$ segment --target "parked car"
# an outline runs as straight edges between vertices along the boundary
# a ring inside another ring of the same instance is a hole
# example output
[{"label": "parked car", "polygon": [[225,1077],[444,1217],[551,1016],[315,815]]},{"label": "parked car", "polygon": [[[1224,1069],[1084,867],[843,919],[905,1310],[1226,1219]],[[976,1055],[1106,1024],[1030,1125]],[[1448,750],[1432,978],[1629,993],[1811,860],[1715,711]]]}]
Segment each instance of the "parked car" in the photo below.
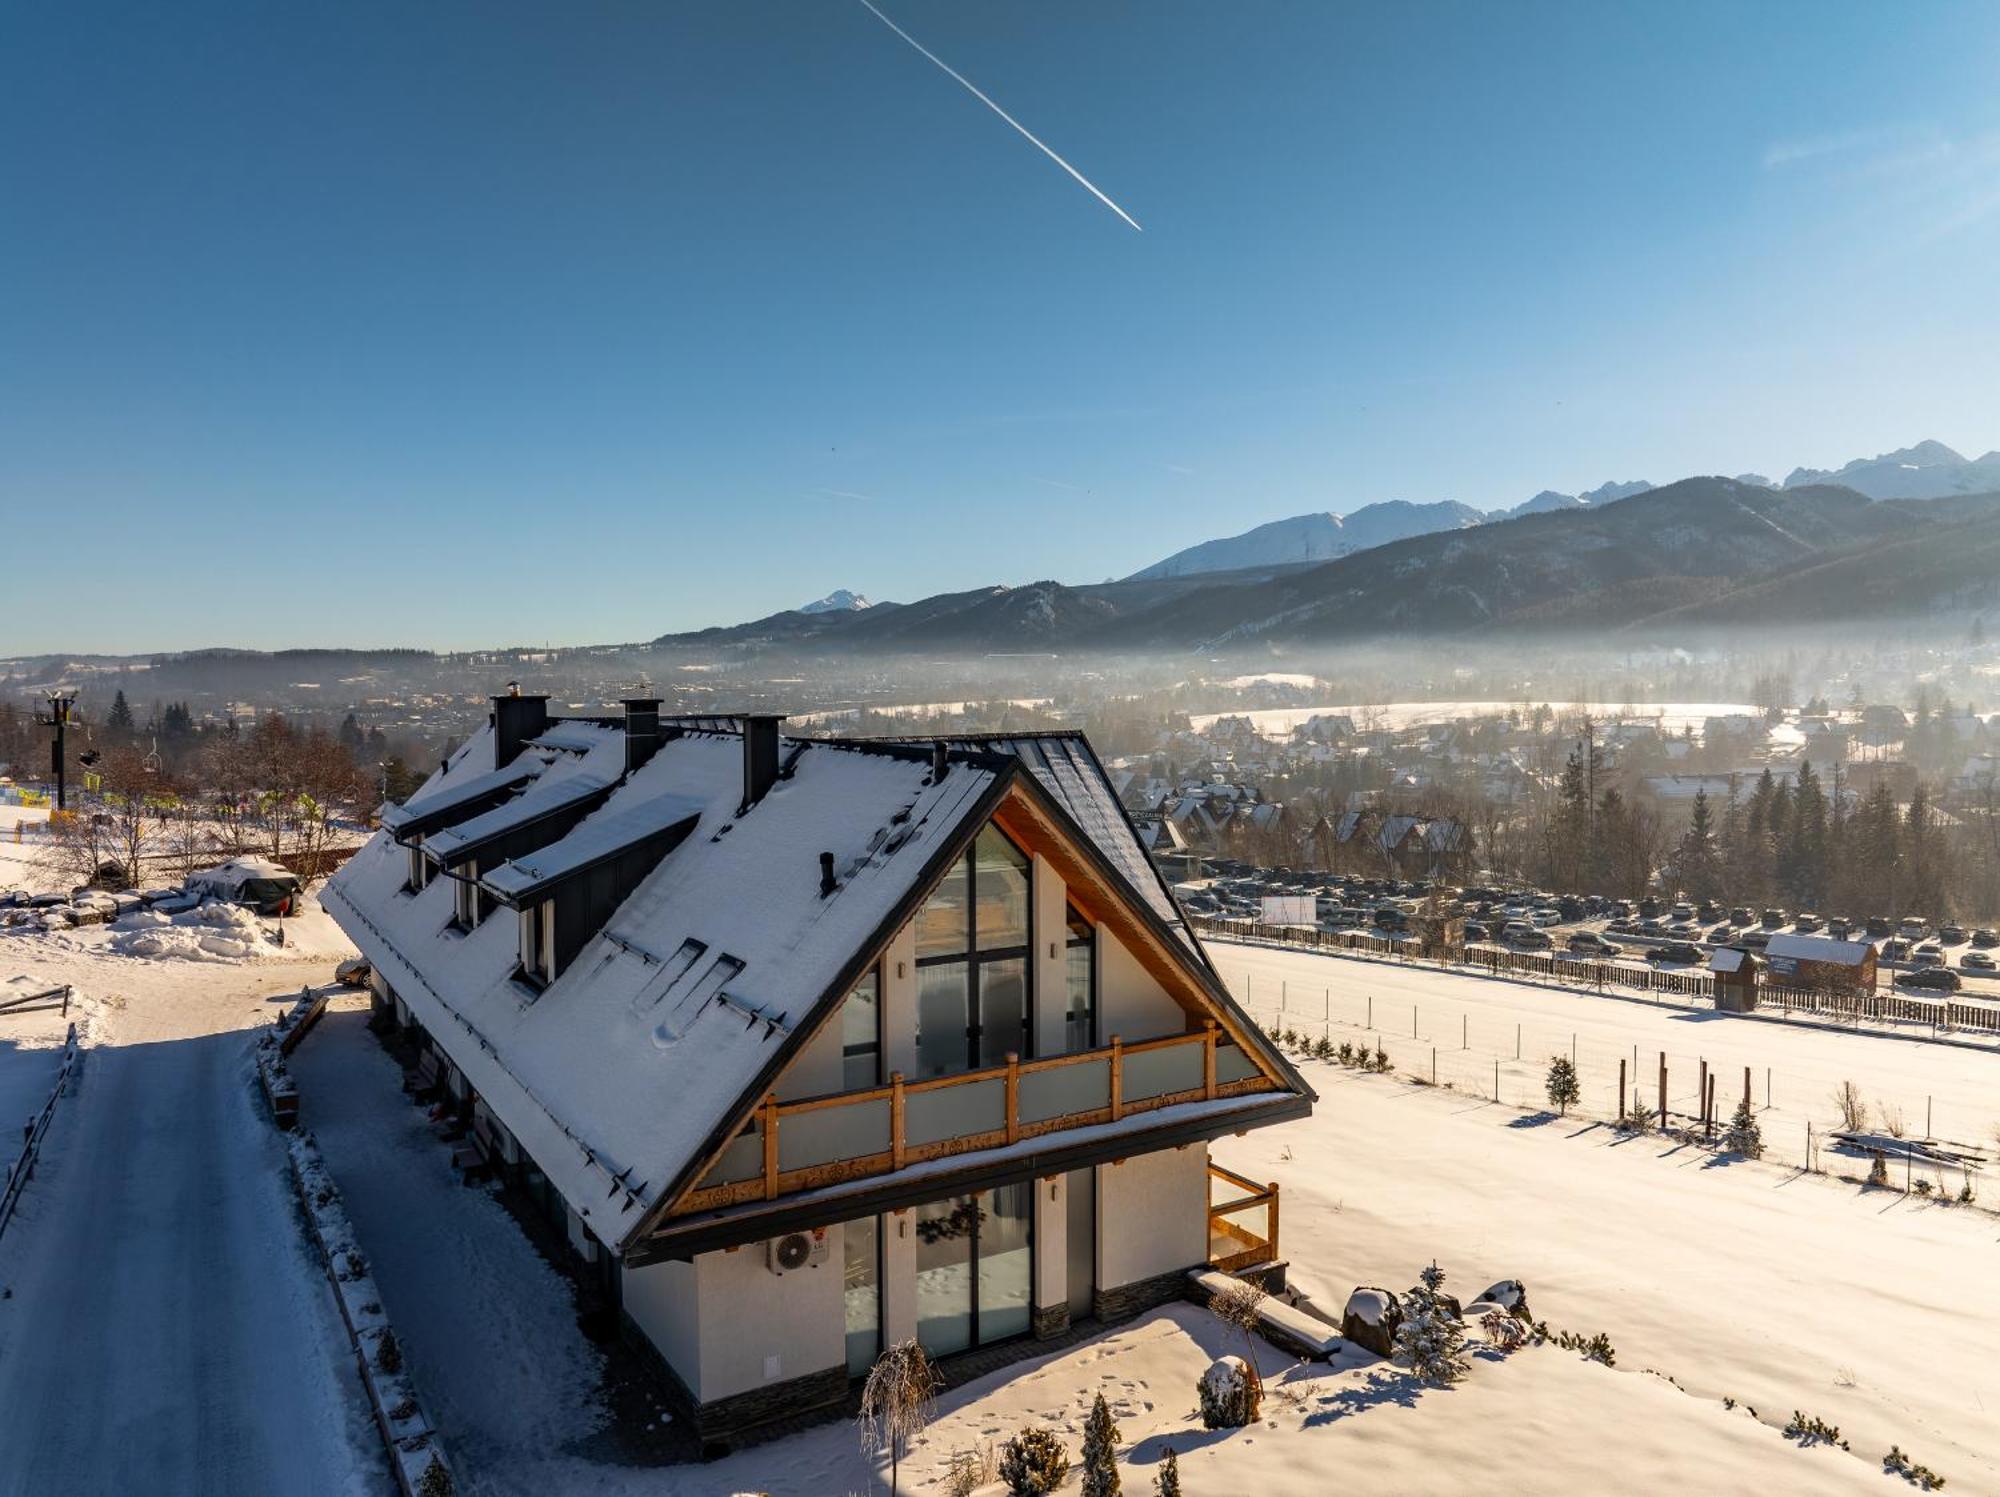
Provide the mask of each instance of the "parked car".
[{"label": "parked car", "polygon": [[1786,922],[1786,913],[1780,908],[1765,908],[1760,912],[1759,921],[1766,930],[1774,930],[1782,928]]},{"label": "parked car", "polygon": [[1696,918],[1705,925],[1715,924],[1723,919],[1723,909],[1713,900],[1706,900],[1701,903]]},{"label": "parked car", "polygon": [[1817,933],[1821,928],[1821,922],[1818,916],[1811,913],[1801,913],[1795,918],[1794,929],[1801,933]]},{"label": "parked car", "polygon": [[1708,934],[1708,940],[1714,944],[1726,944],[1734,940],[1736,932],[1733,927],[1726,924],[1717,924]]},{"label": "parked car", "polygon": [[2000,939],[1993,930],[1984,927],[1973,930],[1970,939],[1972,945],[1982,948],[1990,948],[2000,943]]},{"label": "parked car", "polygon": [[1467,942],[1486,942],[1489,938],[1489,933],[1486,926],[1479,921],[1467,920],[1464,929],[1464,937]]},{"label": "parked car", "polygon": [[1899,985],[1911,988],[1949,992],[1958,992],[1962,986],[1962,980],[1958,974],[1945,967],[1935,966],[1900,975],[1898,979]]},{"label": "parked car", "polygon": [[1739,932],[1731,944],[1747,950],[1762,951],[1767,947],[1770,939],[1770,933],[1759,928]]},{"label": "parked car", "polygon": [[1945,959],[1940,946],[1935,942],[1927,942],[1918,946],[1912,951],[1910,959],[1920,967],[1937,966],[1944,965]]},{"label": "parked car", "polygon": [[1978,950],[1969,950],[1960,957],[1959,968],[1964,971],[1993,972],[2000,969],[2000,965],[1990,953]]},{"label": "parked car", "polygon": [[1665,907],[1664,902],[1659,898],[1652,896],[1646,896],[1639,902],[1638,913],[1644,918],[1654,918],[1661,915]]},{"label": "parked car", "polygon": [[1880,954],[1883,960],[1893,962],[1903,962],[1909,959],[1911,947],[1909,942],[1897,936],[1884,942]]},{"label": "parked car", "polygon": [[1524,950],[1537,951],[1545,951],[1553,949],[1553,940],[1545,930],[1529,926],[1510,938],[1510,944]]},{"label": "parked car", "polygon": [[1629,920],[1635,912],[1631,901],[1620,899],[1612,902],[1609,908],[1609,913],[1613,919],[1622,920]]},{"label": "parked car", "polygon": [[1529,918],[1536,927],[1547,928],[1561,923],[1563,918],[1559,910],[1553,907],[1540,907],[1532,911]]},{"label": "parked car", "polygon": [[1695,917],[1695,910],[1692,904],[1685,902],[1680,902],[1673,905],[1669,913],[1670,919],[1680,922],[1692,922]]},{"label": "parked car", "polygon": [[1847,940],[1852,932],[1853,927],[1851,922],[1844,918],[1832,918],[1827,923],[1827,934],[1834,939],[1841,940]]},{"label": "parked car", "polygon": [[1869,916],[1865,922],[1865,932],[1869,938],[1878,940],[1888,938],[1892,933],[1892,928],[1888,918],[1881,916]]},{"label": "parked car", "polygon": [[1667,964],[1698,964],[1704,960],[1702,953],[1695,947],[1685,942],[1674,942],[1649,949],[1646,955],[1647,962]]},{"label": "parked car", "polygon": [[1954,923],[1948,923],[1942,927],[1939,933],[1939,939],[1942,944],[1962,944],[1967,940],[1967,934],[1962,927]]},{"label": "parked car", "polygon": [[1739,906],[1731,909],[1729,918],[1732,925],[1740,927],[1751,924],[1754,918],[1753,913],[1749,907]]},{"label": "parked car", "polygon": [[1610,941],[1600,934],[1590,931],[1581,931],[1570,935],[1566,944],[1568,950],[1575,953],[1608,959],[1623,954],[1623,946]]},{"label": "parked car", "polygon": [[1897,934],[1904,939],[1915,942],[1926,939],[1930,933],[1930,929],[1926,921],[1919,917],[1909,916],[1902,919],[1899,924]]}]

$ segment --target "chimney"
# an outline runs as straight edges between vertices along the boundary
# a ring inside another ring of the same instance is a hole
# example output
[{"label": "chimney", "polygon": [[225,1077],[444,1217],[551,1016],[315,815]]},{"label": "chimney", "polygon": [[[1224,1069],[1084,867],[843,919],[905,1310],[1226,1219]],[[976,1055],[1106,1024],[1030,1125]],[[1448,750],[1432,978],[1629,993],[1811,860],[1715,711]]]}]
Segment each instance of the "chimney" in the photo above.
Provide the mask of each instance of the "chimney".
[{"label": "chimney", "polygon": [[540,735],[548,726],[547,695],[521,695],[517,683],[510,683],[508,694],[492,698],[495,735],[495,769],[504,768],[514,761],[528,741]]},{"label": "chimney", "polygon": [[834,854],[829,851],[824,851],[819,854],[820,872],[820,894],[823,899],[836,891],[837,883],[834,873]]},{"label": "chimney", "polygon": [[740,718],[744,756],[744,789],[739,814],[758,803],[776,782],[779,769],[779,726],[785,718],[772,714],[749,714]]},{"label": "chimney", "polygon": [[635,771],[649,761],[660,746],[659,698],[634,698],[622,700],[625,711],[625,768],[627,773]]},{"label": "chimney", "polygon": [[942,740],[938,740],[933,743],[931,763],[931,780],[933,784],[941,782],[948,772],[948,744]]}]

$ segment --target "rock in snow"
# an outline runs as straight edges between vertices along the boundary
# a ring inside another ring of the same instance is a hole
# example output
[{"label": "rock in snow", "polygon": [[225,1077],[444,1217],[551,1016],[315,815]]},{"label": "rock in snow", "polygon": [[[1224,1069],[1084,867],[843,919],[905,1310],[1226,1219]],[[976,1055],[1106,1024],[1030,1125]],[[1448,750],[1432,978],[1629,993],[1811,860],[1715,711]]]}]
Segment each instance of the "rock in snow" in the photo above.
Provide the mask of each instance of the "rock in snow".
[{"label": "rock in snow", "polygon": [[1383,1357],[1391,1356],[1395,1349],[1395,1333],[1403,1318],[1400,1302],[1394,1294],[1378,1287],[1362,1286],[1352,1292],[1343,1313],[1341,1331],[1345,1340]]},{"label": "rock in snow", "polygon": [[1528,1305],[1525,1287],[1520,1281],[1509,1279],[1493,1284],[1478,1297],[1481,1302],[1490,1302],[1516,1318],[1525,1321],[1533,1320]]}]

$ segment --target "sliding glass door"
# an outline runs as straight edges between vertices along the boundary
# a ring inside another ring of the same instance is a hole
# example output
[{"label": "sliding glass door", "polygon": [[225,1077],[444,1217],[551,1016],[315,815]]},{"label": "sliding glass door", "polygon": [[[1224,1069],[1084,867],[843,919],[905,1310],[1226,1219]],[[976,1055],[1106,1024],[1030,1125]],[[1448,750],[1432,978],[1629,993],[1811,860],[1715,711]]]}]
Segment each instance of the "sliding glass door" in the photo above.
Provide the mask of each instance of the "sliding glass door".
[{"label": "sliding glass door", "polygon": [[928,1353],[937,1357],[1021,1335],[1030,1330],[1032,1293],[1032,1183],[1025,1182],[916,1208],[916,1298],[918,1339]]}]

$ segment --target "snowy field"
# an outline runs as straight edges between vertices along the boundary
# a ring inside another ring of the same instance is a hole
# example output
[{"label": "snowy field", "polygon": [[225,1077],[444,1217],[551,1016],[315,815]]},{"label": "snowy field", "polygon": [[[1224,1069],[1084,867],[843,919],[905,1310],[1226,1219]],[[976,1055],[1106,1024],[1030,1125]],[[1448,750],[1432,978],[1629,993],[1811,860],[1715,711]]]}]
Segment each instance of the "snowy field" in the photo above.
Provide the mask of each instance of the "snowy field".
[{"label": "snowy field", "polygon": [[[2000,1041],[1990,1036],[1935,1037],[1917,1026],[1899,1033],[1838,1027],[1830,1021],[1739,1016],[1637,996],[1602,996],[1510,980],[1213,940],[1205,944],[1234,994],[1263,1023],[1278,1020],[1301,1033],[1384,1048],[1402,1073],[1431,1077],[1479,1097],[1498,1100],[1519,1107],[1540,1105],[1550,1057],[1571,1054],[1578,1065],[1584,1115],[1615,1119],[1619,1061],[1626,1061],[1628,1090],[1656,1105],[1659,1056],[1667,1053],[1670,1110],[1693,1115],[1703,1059],[1717,1072],[1717,1113],[1725,1118],[1741,1095],[1746,1066],[1768,1149],[1791,1162],[1804,1161],[1808,1122],[1817,1142],[1842,1119],[1831,1094],[1843,1081],[1854,1080],[1871,1110],[1871,1126],[1883,1133],[1886,1111],[1912,1139],[1933,1138],[1985,1156],[2000,1195],[2000,1170],[1991,1169],[2000,1121]],[[1953,1167],[1946,1182],[1955,1194],[1964,1177]]]},{"label": "snowy field", "polygon": [[[1177,1306],[952,1391],[902,1473],[906,1492],[936,1492],[952,1455],[994,1446],[1029,1420],[1054,1425],[1075,1451],[1092,1394],[1104,1391],[1123,1429],[1126,1491],[1145,1493],[1164,1448],[1177,1450],[1188,1491],[1316,1494],[1354,1482],[1394,1493],[1673,1491],[1797,1494],[1903,1490],[1878,1460],[1896,1443],[1967,1491],[2000,1491],[2000,1383],[1988,1351],[2000,1341],[2000,1301],[1988,1292],[1999,1229],[1988,1211],[1936,1204],[1773,1163],[1718,1163],[1704,1150],[1532,1112],[1543,1063],[1521,1063],[1519,1107],[1408,1080],[1304,1063],[1323,1100],[1312,1119],[1218,1143],[1218,1162],[1283,1187],[1282,1244],[1296,1284],[1333,1311],[1358,1283],[1404,1289],[1434,1256],[1465,1295],[1507,1276],[1526,1281],[1534,1314],[1559,1328],[1608,1335],[1618,1354],[1610,1369],[1547,1346],[1479,1360],[1463,1385],[1431,1390],[1359,1351],[1313,1367],[1261,1347],[1258,1361],[1277,1391],[1254,1429],[1205,1433],[1194,1411],[1193,1384],[1211,1358],[1242,1343],[1205,1312]],[[613,1453],[599,1356],[575,1328],[571,1293],[486,1193],[460,1188],[352,1003],[316,1031],[294,1060],[308,1117],[338,1174],[423,1388],[470,1489],[484,1493],[836,1494],[887,1489],[847,1423],[829,1424],[708,1466],[643,1466]],[[1889,1038],[1698,1018],[1651,1005],[1215,943],[1214,954],[1241,992],[1268,979],[1325,990],[1372,982],[1385,1006],[1407,992],[1440,1026],[1537,1024],[1545,1047],[1576,1032],[1583,1057],[1629,1043],[1695,1045],[1725,1067],[1749,1052],[1781,1057],[1802,1098],[1846,1073],[1927,1085],[1971,1117],[2000,1099],[1995,1055]],[[1795,1408],[1839,1424],[1852,1450],[1802,1446],[1781,1433]]]},{"label": "snowy field", "polygon": [[49,815],[46,809],[0,804],[0,889],[25,888],[38,890],[45,881],[33,868],[33,860],[42,847]]},{"label": "snowy field", "polygon": [[75,985],[90,1044],[80,1084],[60,1102],[38,1169],[0,1246],[0,1495],[126,1492],[380,1494],[392,1483],[327,1284],[303,1237],[283,1152],[254,1087],[249,1040],[309,981],[324,981],[330,962],[199,963],[115,955],[98,931],[95,946],[80,937],[0,936],[0,976]]},{"label": "snowy field", "polygon": [[1465,718],[1494,717],[1517,711],[1526,714],[1538,705],[1546,705],[1561,716],[1587,712],[1597,719],[1656,719],[1663,731],[1676,735],[1691,724],[1698,734],[1709,716],[1762,715],[1759,708],[1741,703],[1601,703],[1518,701],[1459,701],[1332,704],[1190,715],[1191,729],[1201,733],[1223,717],[1248,717],[1258,734],[1283,738],[1316,715],[1347,715],[1358,729],[1400,732],[1413,727],[1446,723]]}]

